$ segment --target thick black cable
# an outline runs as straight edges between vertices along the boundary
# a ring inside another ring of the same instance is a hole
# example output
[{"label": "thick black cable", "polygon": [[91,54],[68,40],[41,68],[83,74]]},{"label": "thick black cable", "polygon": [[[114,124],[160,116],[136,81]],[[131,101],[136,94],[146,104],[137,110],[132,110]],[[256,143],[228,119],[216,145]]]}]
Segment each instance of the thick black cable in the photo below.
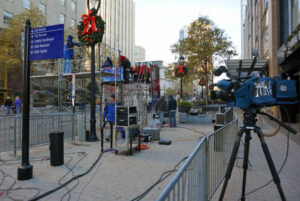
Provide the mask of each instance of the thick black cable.
[{"label": "thick black cable", "polygon": [[[62,177],[60,179],[58,182],[61,186],[62,183],[60,182],[68,175],[70,174],[68,173],[72,173],[72,177],[75,177],[75,174],[73,170],[87,155],[88,154],[84,154],[73,166],[72,168],[69,167],[69,163],[74,159],[71,157],[69,158],[71,158],[67,163],[67,167],[69,171]],[[66,185],[67,192],[62,196],[60,200],[62,201],[65,197],[66,196],[68,195],[68,199],[67,200],[69,201],[71,198],[71,193],[79,184],[79,180],[76,180],[77,182],[73,187],[69,189]]]},{"label": "thick black cable", "polygon": [[94,173],[89,180],[85,185],[85,186],[81,191],[79,195],[77,200],[79,201],[81,197],[81,196],[85,190],[95,177],[96,173],[99,171],[101,162],[100,160],[97,168]]},{"label": "thick black cable", "polygon": [[[290,133],[288,129],[287,138],[287,147],[285,158],[282,165],[281,166],[277,174],[278,174],[278,177],[286,164],[288,158],[289,152],[289,147]],[[247,196],[254,193],[255,192],[264,188],[273,182],[273,178],[270,180],[265,184],[245,194],[245,196]],[[290,120],[287,109],[284,107],[282,107],[284,110],[287,116],[289,124],[291,123]],[[240,198],[238,201],[239,201],[242,199]]]},{"label": "thick black cable", "polygon": [[[12,176],[6,173],[1,169],[0,170],[0,171],[3,175],[4,179],[5,182],[6,177],[12,179],[13,183],[10,185],[8,189],[0,189],[1,191],[6,192],[6,196],[10,199],[14,201],[21,201],[23,200],[19,200],[14,198],[9,195],[11,191],[24,190],[36,190],[37,192],[33,197],[37,196],[40,192],[40,190],[41,189],[32,187],[24,188],[17,188],[13,189],[13,188],[16,184],[16,179]],[[3,185],[3,182],[2,183]]]},{"label": "thick black cable", "polygon": [[43,198],[50,195],[51,194],[57,191],[66,186],[70,183],[77,179],[82,177],[88,174],[95,166],[100,160],[103,155],[106,152],[101,152],[98,157],[89,169],[85,172],[76,176],[59,186],[38,196],[29,200],[30,201],[35,201]]},{"label": "thick black cable", "polygon": [[188,158],[188,157],[189,156],[185,157],[180,161],[176,164],[173,170],[166,171],[162,173],[159,179],[145,191],[144,192],[133,199],[130,201],[138,201],[142,199],[156,186],[167,178],[174,172],[178,171],[177,168],[180,164]]}]

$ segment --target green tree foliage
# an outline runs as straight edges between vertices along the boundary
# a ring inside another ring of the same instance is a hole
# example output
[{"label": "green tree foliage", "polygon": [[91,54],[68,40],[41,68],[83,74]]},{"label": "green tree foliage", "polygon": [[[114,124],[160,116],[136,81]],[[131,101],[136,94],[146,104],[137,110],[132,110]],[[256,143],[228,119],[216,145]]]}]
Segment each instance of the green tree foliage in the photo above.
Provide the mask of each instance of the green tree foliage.
[{"label": "green tree foliage", "polygon": [[[188,74],[184,77],[184,81],[193,81],[203,79],[207,80],[206,87],[206,97],[208,97],[208,86],[212,81],[213,75],[212,77],[213,64],[217,59],[224,58],[228,59],[237,54],[229,38],[222,29],[218,28],[208,17],[200,17],[189,25],[187,37],[184,39],[171,46],[171,50],[173,54],[175,54],[177,58],[182,54],[184,55],[185,59],[184,65],[188,68]],[[167,73],[172,76],[172,69]]]},{"label": "green tree foliage", "polygon": [[24,30],[26,19],[30,19],[31,23],[31,27],[34,28],[46,25],[46,20],[44,16],[40,10],[36,7],[26,10],[22,13],[18,15],[13,16],[13,17],[8,23],[8,27],[0,31],[0,47],[1,51],[0,58],[0,69],[4,69],[6,68],[10,71],[21,70],[23,63],[22,59],[21,42],[21,34]]}]

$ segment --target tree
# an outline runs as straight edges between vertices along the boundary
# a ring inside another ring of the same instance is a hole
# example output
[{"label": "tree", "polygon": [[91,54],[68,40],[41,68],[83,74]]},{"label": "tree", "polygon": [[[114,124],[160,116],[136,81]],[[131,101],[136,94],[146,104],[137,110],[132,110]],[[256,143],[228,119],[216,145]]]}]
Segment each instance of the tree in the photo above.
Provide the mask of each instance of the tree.
[{"label": "tree", "polygon": [[[33,8],[26,10],[22,13],[18,15],[13,16],[13,17],[8,23],[8,27],[0,31],[0,47],[1,51],[0,58],[0,69],[4,70],[8,70],[10,76],[9,85],[14,84],[21,83],[22,77],[22,71],[23,63],[22,59],[21,40],[21,34],[24,30],[26,19],[30,19],[31,23],[31,27],[34,28],[46,25],[46,20],[43,14],[37,7],[33,7]],[[14,89],[15,87],[9,87]]]},{"label": "tree", "polygon": [[210,82],[212,82],[213,74],[212,76],[213,65],[214,61],[219,59],[224,58],[228,59],[235,55],[237,55],[235,50],[230,39],[226,36],[225,31],[219,28],[207,17],[202,16],[196,20],[191,23],[188,29],[188,36],[184,39],[171,46],[172,53],[179,57],[182,53],[186,59],[185,64],[188,70],[188,74],[184,78],[184,80],[195,81],[195,80],[206,79],[205,95],[206,93],[206,105],[208,101],[208,86]]}]

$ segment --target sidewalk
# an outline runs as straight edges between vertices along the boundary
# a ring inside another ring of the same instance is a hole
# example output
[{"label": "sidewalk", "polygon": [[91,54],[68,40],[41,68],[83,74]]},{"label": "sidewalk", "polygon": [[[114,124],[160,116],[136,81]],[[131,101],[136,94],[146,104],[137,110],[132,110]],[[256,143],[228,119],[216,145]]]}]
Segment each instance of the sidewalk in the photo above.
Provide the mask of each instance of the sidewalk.
[{"label": "sidewalk", "polygon": [[[299,130],[297,135],[290,134],[289,151],[287,162],[279,176],[283,190],[288,201],[300,201],[300,195],[300,144],[299,146],[300,135]],[[261,146],[258,136],[252,132],[252,139],[250,142],[250,149],[249,160],[251,164],[247,173],[247,179],[246,192],[250,192],[254,189],[258,188],[265,184],[272,179],[272,177],[263,152]],[[280,132],[274,137],[269,138],[265,137],[265,139],[271,153],[272,158],[278,172],[282,165],[286,155],[287,137],[287,132],[285,129],[281,128]],[[237,201],[240,199],[242,188],[243,164],[243,159],[237,159],[233,171],[231,178],[229,181],[225,195],[224,201]],[[262,189],[255,192],[246,197],[247,201],[281,201],[276,185],[273,181],[272,183]],[[272,133],[275,129],[277,125],[264,118],[260,117],[258,119],[257,125],[261,127],[264,133]],[[222,184],[212,200],[217,201],[222,187]],[[241,144],[238,155],[239,158],[243,158],[243,145]],[[242,112],[239,115],[239,122],[242,122]],[[244,135],[243,140],[244,142]]]},{"label": "sidewalk", "polygon": [[[111,201],[117,200],[120,201],[130,201],[142,193],[156,181],[164,171],[172,170],[178,162],[191,153],[203,135],[200,133],[208,134],[214,130],[212,124],[196,125],[178,125],[190,128],[196,127],[196,130],[181,128],[172,128],[166,127],[161,130],[161,138],[173,140],[170,146],[159,145],[157,141],[153,142],[148,149],[134,154],[133,156],[119,155],[112,153],[106,153],[103,157],[98,165],[87,175],[79,179],[79,184],[71,193],[71,200],[94,201],[92,200]],[[77,146],[69,143],[65,143],[65,153],[73,153],[65,155],[65,165],[58,167],[54,167],[50,166],[50,162],[39,159],[32,161],[34,178],[28,181],[19,181],[11,188],[24,188],[35,187],[41,190],[41,194],[58,186],[59,179],[68,172],[67,165],[67,161],[72,160],[69,164],[71,168],[83,157],[75,153],[84,152],[89,155],[83,158],[73,170],[75,175],[81,174],[88,169],[98,156],[100,152],[100,143],[83,143],[87,146]],[[16,178],[17,167],[20,163],[12,165],[5,165],[4,160],[11,160],[8,153],[0,154],[0,168],[6,173]],[[15,199],[28,200],[36,194],[37,190],[23,189],[25,190],[9,191],[9,196]],[[175,174],[174,172],[170,177],[153,189],[143,200],[147,201],[151,201],[155,200],[162,190],[172,178]],[[49,155],[49,146],[30,148],[30,157],[34,158],[42,156]],[[64,188],[41,200],[60,200],[63,195],[68,191]],[[6,177],[2,185],[1,183],[3,176],[0,171],[0,189],[7,189],[14,181]],[[5,191],[0,190],[0,199],[4,201],[11,200],[7,196]],[[68,175],[62,182],[67,181],[72,175]],[[76,180],[67,187],[75,186]],[[14,161],[6,161],[6,164],[10,163],[14,163]],[[69,200],[67,195],[63,200]],[[1,192],[5,192],[2,196]]]}]

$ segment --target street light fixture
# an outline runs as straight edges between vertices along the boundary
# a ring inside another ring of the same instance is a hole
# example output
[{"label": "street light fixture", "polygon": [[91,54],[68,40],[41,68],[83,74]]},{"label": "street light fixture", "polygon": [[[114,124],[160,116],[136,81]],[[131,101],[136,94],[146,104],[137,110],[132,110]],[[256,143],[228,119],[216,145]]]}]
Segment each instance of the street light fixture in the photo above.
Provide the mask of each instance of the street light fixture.
[{"label": "street light fixture", "polygon": [[[180,92],[180,96],[182,100],[183,98],[183,88],[182,84],[183,86],[182,82],[183,76],[180,76],[180,87],[181,85]],[[184,59],[185,59],[183,55],[181,53],[178,61],[179,65],[184,65]]]}]

